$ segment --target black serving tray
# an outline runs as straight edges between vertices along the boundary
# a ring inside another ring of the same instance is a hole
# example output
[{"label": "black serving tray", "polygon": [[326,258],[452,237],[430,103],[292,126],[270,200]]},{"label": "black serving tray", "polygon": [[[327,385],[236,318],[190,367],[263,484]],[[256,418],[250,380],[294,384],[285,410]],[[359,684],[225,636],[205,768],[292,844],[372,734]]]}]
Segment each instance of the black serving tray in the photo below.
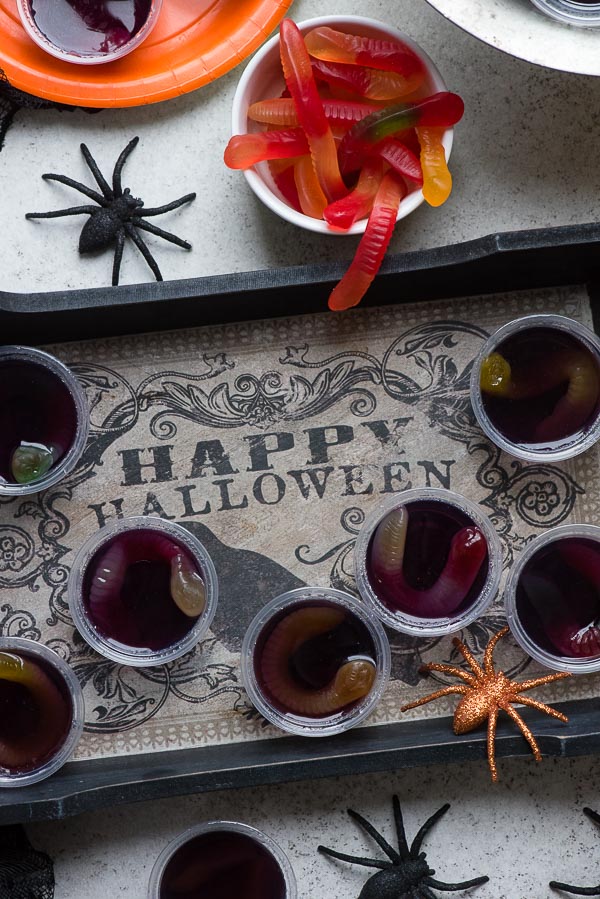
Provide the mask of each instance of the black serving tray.
[{"label": "black serving tray", "polygon": [[[236,744],[70,763],[50,779],[30,787],[0,791],[0,824],[58,818],[115,804],[196,792],[429,764],[458,762],[486,758],[486,732],[454,737],[449,717],[359,728],[333,738],[314,740],[287,737]],[[0,338],[2,343],[43,343],[323,311],[330,288],[344,271],[340,263],[307,266],[180,281],[67,292],[20,294],[0,291]],[[390,256],[364,302],[373,305],[586,283],[591,300],[596,330],[600,332],[600,223],[506,233],[436,249]],[[600,751],[600,701],[593,699],[566,703],[558,706],[570,716],[566,726],[536,712],[528,716],[544,756],[588,755]],[[497,756],[529,756],[529,746],[509,723],[498,725]]]}]

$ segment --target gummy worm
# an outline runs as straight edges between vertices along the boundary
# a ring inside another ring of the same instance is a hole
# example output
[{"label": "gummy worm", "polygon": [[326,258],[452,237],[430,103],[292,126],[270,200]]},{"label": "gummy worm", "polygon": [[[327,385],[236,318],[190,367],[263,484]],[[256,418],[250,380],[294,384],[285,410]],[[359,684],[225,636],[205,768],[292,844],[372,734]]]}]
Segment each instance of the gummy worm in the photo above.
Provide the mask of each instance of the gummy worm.
[{"label": "gummy worm", "polygon": [[38,725],[30,734],[12,739],[0,739],[0,766],[10,769],[28,767],[51,753],[58,745],[67,725],[66,718],[68,714],[63,697],[58,688],[39,665],[20,656],[0,651],[0,680],[20,684],[28,690],[35,700],[39,715]]},{"label": "gummy worm", "polygon": [[380,186],[384,172],[383,161],[379,158],[373,157],[366,160],[359,177],[356,187],[346,196],[329,205],[324,211],[323,215],[326,221],[333,227],[346,230],[357,220],[367,217],[372,209],[375,197]]},{"label": "gummy worm", "polygon": [[451,614],[461,605],[472,586],[487,556],[487,543],[481,531],[476,526],[468,526],[457,532],[452,539],[447,561],[435,584],[424,590],[411,587],[406,581],[403,572],[404,553],[409,521],[409,512],[404,506],[389,513],[378,526],[374,534],[371,553],[372,570],[377,580],[382,583],[391,582],[390,599],[403,610],[421,617],[443,617]]},{"label": "gummy worm", "polygon": [[[522,585],[531,603],[541,618],[546,634],[556,649],[561,653],[570,657],[586,657],[600,655],[600,622],[598,618],[590,620],[590,609],[577,608],[577,603],[570,602],[568,606],[563,600],[559,589],[550,576],[541,571],[531,572],[525,571],[521,577]],[[597,552],[590,547],[576,544],[564,544],[559,547],[560,554],[568,566],[581,574],[597,589],[600,585],[600,559]]]},{"label": "gummy worm", "polygon": [[236,135],[231,138],[224,152],[224,162],[230,169],[247,169],[261,161],[295,157],[303,155],[309,152],[309,146],[302,128],[295,128],[290,130],[269,131],[250,134]]},{"label": "gummy worm", "polygon": [[[273,98],[256,102],[248,108],[248,118],[253,121],[274,126],[288,128],[297,126],[299,122],[297,111],[293,99],[289,98]],[[322,104],[325,115],[331,123],[343,123],[354,124],[377,109],[376,105],[333,98],[322,98]]]},{"label": "gummy worm", "polygon": [[440,127],[433,127],[417,126],[416,131],[420,146],[420,160],[424,179],[423,190],[423,196],[427,203],[434,207],[439,207],[449,198],[452,188],[452,177],[448,168],[445,151],[442,140],[445,129]]},{"label": "gummy worm", "polygon": [[322,189],[314,169],[311,156],[307,155],[299,158],[294,167],[294,179],[301,210],[304,214],[322,220],[324,210],[327,205],[327,199]]},{"label": "gummy worm", "polygon": [[144,538],[143,545],[138,549],[127,539],[127,535],[120,535],[105,552],[95,565],[89,592],[89,607],[93,622],[109,635],[111,631],[111,607],[117,601],[121,607],[119,611],[123,613],[127,611],[120,601],[120,593],[124,582],[128,567],[136,562],[149,561],[149,557],[167,558],[171,568],[170,587],[170,594],[173,601],[184,614],[191,618],[198,618],[204,610],[206,603],[206,588],[203,580],[180,547],[169,539],[158,534],[147,533]]},{"label": "gummy worm", "polygon": [[339,149],[339,155],[342,173],[350,172],[360,167],[364,155],[368,154],[382,141],[386,138],[395,136],[399,132],[418,125],[448,127],[455,124],[461,119],[464,112],[464,103],[458,95],[450,92],[439,92],[427,98],[413,103],[404,103],[392,105],[371,114],[353,126],[344,138]]},{"label": "gummy worm", "polygon": [[287,18],[282,21],[280,28],[280,49],[283,72],[287,87],[295,103],[299,122],[305,132],[316,173],[322,188],[329,202],[343,196],[347,191],[340,173],[336,145],[316,86],[308,53],[302,35],[297,26],[292,20]]},{"label": "gummy worm", "polygon": [[509,362],[500,353],[494,352],[484,360],[481,366],[480,379],[481,390],[489,395],[508,399],[528,399],[550,391],[563,383],[569,383],[566,392],[559,400],[550,414],[536,427],[535,442],[542,442],[574,433],[589,419],[597,404],[600,390],[600,378],[597,366],[589,352],[583,350],[565,349],[551,354],[543,360],[538,360],[527,375],[514,376]]},{"label": "gummy worm", "polygon": [[405,186],[394,172],[389,172],[384,175],[374,201],[365,232],[362,237],[351,265],[330,295],[328,302],[329,308],[336,311],[342,311],[358,304],[361,300],[377,274],[392,236],[396,221],[399,205],[405,193]]},{"label": "gummy worm", "polygon": [[317,27],[309,32],[305,38],[306,47],[311,56],[328,61],[369,67],[397,73],[410,81],[412,90],[419,86],[425,75],[425,67],[417,55],[406,46],[395,42],[340,32],[328,27]]},{"label": "gummy worm", "polygon": [[308,640],[333,630],[343,622],[346,613],[336,609],[317,607],[309,607],[293,611],[277,624],[265,642],[261,658],[261,672],[269,691],[281,706],[297,714],[315,717],[331,714],[368,695],[375,681],[376,669],[373,663],[364,659],[352,660],[342,664],[334,678],[328,685],[320,689],[312,689],[301,686],[290,672],[290,660],[298,648]]},{"label": "gummy worm", "polygon": [[423,173],[419,159],[411,150],[398,140],[393,138],[387,138],[377,145],[374,152],[386,162],[401,176],[410,180],[420,187],[423,183]]},{"label": "gummy worm", "polygon": [[396,100],[413,92],[419,85],[420,81],[413,78],[406,78],[396,73],[380,71],[348,64],[330,62],[318,59],[313,59],[312,64],[313,72],[317,78],[326,82],[331,86],[352,92],[366,99],[383,102],[390,100]]}]

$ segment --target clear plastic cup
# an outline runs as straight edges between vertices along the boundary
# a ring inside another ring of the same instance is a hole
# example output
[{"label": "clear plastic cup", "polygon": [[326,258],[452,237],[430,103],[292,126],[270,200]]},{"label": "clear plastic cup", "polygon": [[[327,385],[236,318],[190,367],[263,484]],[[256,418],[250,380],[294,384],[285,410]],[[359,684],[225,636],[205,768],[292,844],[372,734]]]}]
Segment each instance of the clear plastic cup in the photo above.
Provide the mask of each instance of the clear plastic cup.
[{"label": "clear plastic cup", "polygon": [[[355,544],[354,560],[356,581],[361,597],[384,623],[392,629],[418,637],[441,636],[458,631],[482,615],[497,594],[502,571],[502,548],[495,529],[488,518],[477,505],[459,494],[440,488],[416,488],[401,492],[387,498],[376,507],[364,522]],[[400,507],[422,502],[433,503],[448,506],[470,519],[484,535],[488,548],[487,573],[478,595],[464,608],[449,616],[443,617],[420,617],[401,610],[393,610],[384,603],[372,582],[368,563],[372,538],[378,526],[389,513]]]},{"label": "clear plastic cup", "polygon": [[588,27],[600,27],[600,2],[587,2],[575,0],[532,0],[533,4],[544,13],[557,20],[569,25]]},{"label": "clear plastic cup", "polygon": [[[273,599],[255,616],[246,633],[241,652],[241,670],[243,682],[251,702],[263,717],[276,726],[292,734],[315,737],[331,736],[347,730],[363,721],[374,709],[380,699],[389,678],[391,663],[391,653],[388,639],[383,628],[377,619],[363,603],[346,593],[331,588],[305,587],[289,591]],[[304,606],[314,606],[320,604],[336,607],[356,617],[366,629],[373,644],[375,652],[376,674],[374,683],[368,694],[349,707],[326,716],[317,718],[283,711],[276,706],[262,688],[255,668],[255,653],[260,646],[260,638],[283,612],[288,613]]]},{"label": "clear plastic cup", "polygon": [[17,0],[17,6],[24,30],[33,41],[46,52],[62,61],[82,65],[94,65],[111,62],[121,58],[135,50],[149,35],[157,23],[162,5],[162,0],[152,0],[147,18],[141,28],[132,38],[122,45],[104,52],[94,53],[79,51],[75,48],[68,50],[57,45],[47,36],[39,28],[32,10],[30,0]]},{"label": "clear plastic cup", "polygon": [[272,856],[279,867],[285,883],[285,899],[297,899],[297,883],[289,859],[277,843],[268,836],[257,829],[242,823],[223,821],[215,821],[202,824],[188,829],[166,846],[158,858],[152,870],[149,884],[148,899],[162,899],[161,884],[166,868],[179,850],[192,840],[207,834],[222,833],[230,833],[247,837],[255,842]]},{"label": "clear plastic cup", "polygon": [[61,362],[50,354],[34,348],[19,346],[2,346],[0,350],[0,379],[4,365],[13,364],[31,365],[46,370],[50,376],[61,381],[70,394],[76,413],[77,424],[74,439],[69,449],[56,465],[53,465],[45,475],[30,483],[23,484],[8,482],[0,478],[0,496],[11,496],[18,497],[37,493],[47,489],[65,478],[76,466],[85,448],[89,430],[89,409],[84,389],[73,373]]},{"label": "clear plastic cup", "polygon": [[[139,516],[112,521],[86,540],[77,553],[74,560],[68,584],[68,598],[70,610],[75,626],[89,645],[102,655],[116,662],[135,667],[148,667],[162,665],[177,659],[193,649],[206,634],[209,629],[215,614],[218,600],[218,583],[216,571],[210,555],[201,542],[182,526],[162,519]],[[136,531],[159,532],[173,542],[185,548],[194,559],[205,584],[206,592],[206,604],[204,610],[187,632],[178,642],[158,650],[125,645],[102,634],[91,619],[85,605],[83,593],[87,568],[103,549],[118,535]]]},{"label": "clear plastic cup", "polygon": [[529,544],[511,568],[504,593],[506,612],[509,626],[516,640],[526,653],[548,668],[575,674],[587,674],[600,671],[600,656],[574,657],[562,655],[557,651],[553,652],[538,643],[529,631],[519,610],[518,597],[519,580],[525,567],[535,555],[555,542],[567,539],[578,538],[592,541],[600,545],[600,527],[589,525],[574,524],[557,527],[538,537]]},{"label": "clear plastic cup", "polygon": [[66,763],[72,754],[82,734],[85,717],[83,694],[78,679],[68,664],[56,653],[43,644],[28,639],[12,637],[0,637],[0,652],[29,657],[44,668],[51,668],[56,678],[62,680],[70,697],[72,705],[72,717],[70,727],[61,745],[50,758],[37,767],[21,773],[10,774],[0,771],[0,788],[12,788],[26,786],[36,783],[52,775]]},{"label": "clear plastic cup", "polygon": [[474,362],[471,374],[470,393],[472,408],[481,428],[489,439],[502,450],[518,458],[530,461],[560,461],[577,456],[587,450],[600,439],[600,403],[593,420],[586,428],[579,431],[571,438],[567,437],[558,442],[556,448],[540,446],[539,450],[535,444],[518,444],[507,438],[495,425],[486,411],[480,386],[480,374],[483,361],[510,337],[525,331],[542,328],[555,330],[579,342],[593,354],[600,369],[600,339],[589,329],[576,321],[560,315],[548,314],[526,316],[512,321],[499,328],[484,344]]}]

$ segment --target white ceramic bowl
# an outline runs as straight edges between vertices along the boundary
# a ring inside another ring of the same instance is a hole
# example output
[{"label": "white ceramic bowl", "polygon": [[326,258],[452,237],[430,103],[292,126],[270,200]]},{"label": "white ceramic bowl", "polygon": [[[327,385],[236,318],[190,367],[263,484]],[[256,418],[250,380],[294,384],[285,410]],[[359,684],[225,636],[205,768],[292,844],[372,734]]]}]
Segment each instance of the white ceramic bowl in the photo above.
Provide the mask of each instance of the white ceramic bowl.
[{"label": "white ceramic bowl", "polygon": [[[234,96],[232,115],[232,134],[237,135],[262,130],[260,125],[248,121],[247,114],[249,106],[256,101],[270,97],[279,96],[285,85],[280,61],[278,33],[258,51],[247,66],[239,82]],[[357,16],[331,16],[313,18],[297,24],[301,32],[305,33],[316,27],[328,26],[340,31],[389,40],[400,41],[410,47],[422,60],[426,66],[431,93],[447,90],[446,84],[432,60],[414,41],[401,31],[373,19]],[[367,219],[362,219],[354,223],[348,231],[333,229],[324,221],[306,215],[293,209],[285,200],[275,185],[267,163],[261,163],[244,172],[250,186],[258,198],[270,209],[288,222],[317,233],[337,235],[360,234],[365,231]],[[397,220],[404,218],[420,206],[424,199],[421,190],[415,190],[407,195],[400,203]],[[449,158],[453,140],[453,128],[448,128],[445,133],[443,141],[447,158]]]}]

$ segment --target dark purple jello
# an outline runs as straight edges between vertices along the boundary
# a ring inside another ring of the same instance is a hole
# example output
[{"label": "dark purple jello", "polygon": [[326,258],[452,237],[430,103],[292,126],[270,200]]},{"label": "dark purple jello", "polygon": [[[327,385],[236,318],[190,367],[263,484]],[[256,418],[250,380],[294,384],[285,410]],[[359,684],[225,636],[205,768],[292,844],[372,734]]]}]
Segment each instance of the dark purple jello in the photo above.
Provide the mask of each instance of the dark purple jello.
[{"label": "dark purple jello", "polygon": [[367,627],[355,614],[332,604],[307,601],[283,610],[268,623],[259,636],[253,658],[256,679],[265,697],[275,709],[284,714],[294,714],[317,719],[324,718],[341,711],[348,711],[369,692],[374,680],[377,666],[375,645]]},{"label": "dark purple jello", "polygon": [[[0,653],[0,775],[21,775],[33,771],[50,761],[63,745],[69,734],[73,719],[73,703],[66,683],[53,666],[36,656],[2,649]],[[24,663],[21,671],[16,659]]]},{"label": "dark purple jello", "polygon": [[[401,565],[396,565],[396,571],[391,571],[391,560],[383,554],[379,560],[375,557],[374,548],[379,529],[375,529],[367,554],[366,567],[370,585],[378,599],[392,612],[399,611],[422,618],[439,618],[449,615],[459,615],[469,608],[480,595],[488,577],[489,567],[488,549],[484,536],[467,514],[449,503],[425,499],[407,503],[402,507],[406,515],[406,539]],[[430,602],[432,590],[441,584],[440,578],[445,577],[444,571],[460,580],[466,575],[470,585],[462,594],[452,581],[448,591],[453,608],[444,608],[445,597],[441,595],[439,603]],[[379,523],[384,526],[399,510],[394,510]],[[448,562],[454,544],[457,558],[455,562]],[[474,547],[474,539],[479,544]]]},{"label": "dark purple jello", "polygon": [[187,572],[187,580],[194,579],[197,583],[195,589],[203,589],[202,573],[189,550],[171,536],[152,530],[137,529],[121,533],[99,547],[87,566],[83,580],[83,603],[90,620],[103,637],[124,646],[158,651],[178,643],[192,630],[204,608],[204,603],[195,611],[188,608],[186,614],[174,598],[173,589],[173,567],[175,563]]},{"label": "dark purple jello", "polygon": [[542,445],[549,450],[558,449],[567,441],[576,442],[585,435],[600,413],[600,368],[597,357],[584,342],[558,328],[540,327],[523,328],[498,344],[488,360],[503,358],[511,367],[506,389],[491,385],[483,362],[481,370],[481,393],[483,408],[491,423],[504,438],[514,444],[523,447]]},{"label": "dark purple jello", "polygon": [[73,396],[64,382],[46,366],[35,362],[0,357],[0,481],[8,484],[33,483],[61,462],[75,441],[78,424],[77,409]]},{"label": "dark purple jello", "polygon": [[260,842],[245,834],[224,830],[209,832],[194,837],[177,849],[166,866],[160,882],[160,899],[243,899],[286,899],[286,885],[284,875],[276,858]]},{"label": "dark purple jello", "polygon": [[152,7],[152,0],[28,0],[33,19],[41,34],[56,47],[65,52],[86,56],[108,54],[119,49],[130,42],[145,24]]},{"label": "dark purple jello", "polygon": [[590,539],[574,537],[554,540],[540,549],[527,561],[520,575],[516,590],[516,610],[522,626],[532,641],[548,653],[573,658],[592,658],[600,656],[600,543]]}]

